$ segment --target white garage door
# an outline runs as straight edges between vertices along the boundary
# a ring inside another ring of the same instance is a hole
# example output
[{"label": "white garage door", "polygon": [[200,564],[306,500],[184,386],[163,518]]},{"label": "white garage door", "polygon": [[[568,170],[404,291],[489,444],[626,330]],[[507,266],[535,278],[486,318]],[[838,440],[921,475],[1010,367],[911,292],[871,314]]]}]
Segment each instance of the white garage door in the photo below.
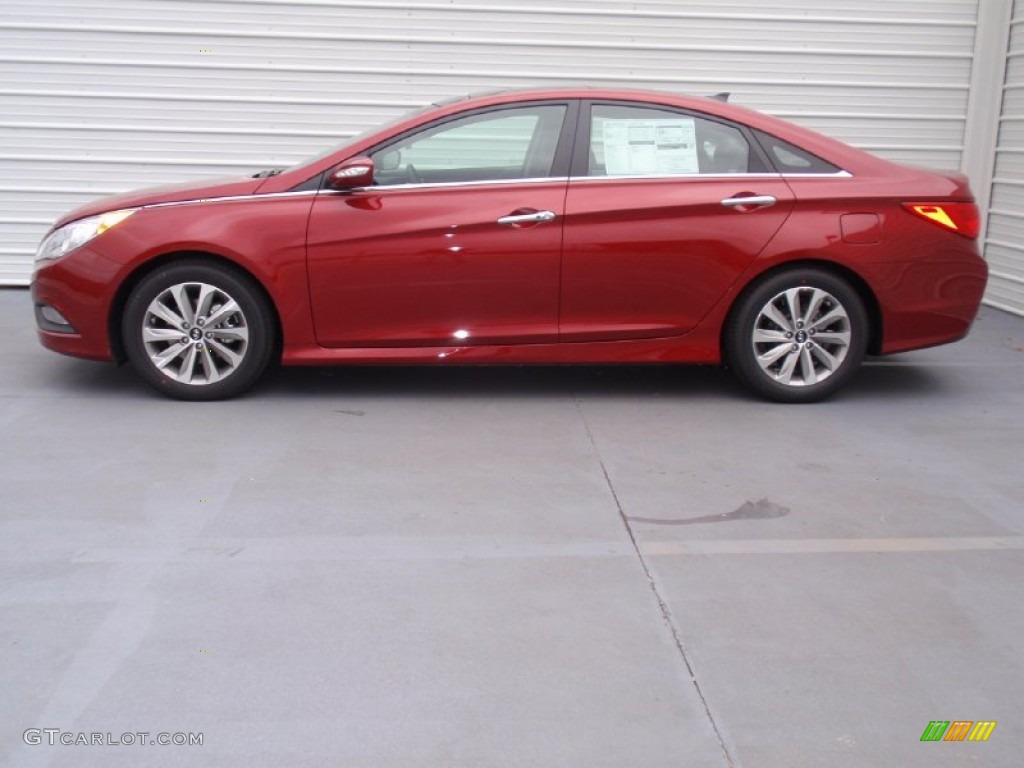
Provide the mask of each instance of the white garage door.
[{"label": "white garage door", "polygon": [[1015,0],[1013,21],[1010,28],[1010,42],[995,164],[990,215],[988,223],[985,251],[990,268],[990,281],[986,299],[987,303],[1024,315],[1024,0]]},{"label": "white garage door", "polygon": [[[0,32],[0,284],[26,284],[36,243],[57,214],[99,195],[188,178],[249,173],[262,168],[291,164],[346,136],[414,107],[443,97],[502,87],[579,83],[649,87],[693,93],[733,92],[733,100],[807,125],[891,158],[949,168],[960,167],[979,0],[775,0],[710,2],[590,0],[443,1],[253,0],[51,0],[3,5]],[[1020,209],[1003,195],[1001,208]]]}]

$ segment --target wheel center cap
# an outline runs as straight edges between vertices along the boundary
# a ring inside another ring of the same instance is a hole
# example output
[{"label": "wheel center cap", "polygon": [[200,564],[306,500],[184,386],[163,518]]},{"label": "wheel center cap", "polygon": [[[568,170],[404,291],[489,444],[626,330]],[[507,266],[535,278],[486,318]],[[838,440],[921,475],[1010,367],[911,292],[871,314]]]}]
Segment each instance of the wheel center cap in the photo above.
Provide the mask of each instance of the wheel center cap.
[{"label": "wheel center cap", "polygon": [[192,329],[189,334],[192,339],[197,341],[201,339],[203,334],[201,329],[197,327]]},{"label": "wheel center cap", "polygon": [[805,331],[800,331],[796,333],[795,339],[797,343],[802,344],[806,342],[808,336]]}]

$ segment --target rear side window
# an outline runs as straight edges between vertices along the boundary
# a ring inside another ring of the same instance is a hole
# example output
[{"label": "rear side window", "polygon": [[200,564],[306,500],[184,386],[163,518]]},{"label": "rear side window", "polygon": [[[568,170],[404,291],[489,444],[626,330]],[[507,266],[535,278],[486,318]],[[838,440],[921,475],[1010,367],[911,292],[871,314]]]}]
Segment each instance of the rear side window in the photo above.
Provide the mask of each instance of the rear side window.
[{"label": "rear side window", "polygon": [[777,138],[761,131],[754,130],[756,137],[767,153],[772,163],[780,173],[829,174],[834,174],[840,172],[840,168],[790,143]]},{"label": "rear side window", "polygon": [[733,126],[690,114],[648,107],[597,104],[592,107],[587,176],[616,176],[724,174],[749,173],[753,153],[743,133]]}]

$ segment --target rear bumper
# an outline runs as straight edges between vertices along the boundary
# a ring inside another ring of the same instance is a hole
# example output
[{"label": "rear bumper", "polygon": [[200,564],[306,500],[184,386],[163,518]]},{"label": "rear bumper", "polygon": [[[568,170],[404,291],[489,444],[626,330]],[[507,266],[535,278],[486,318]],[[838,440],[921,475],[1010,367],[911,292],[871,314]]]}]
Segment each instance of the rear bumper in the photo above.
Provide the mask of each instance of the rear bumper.
[{"label": "rear bumper", "polygon": [[922,260],[904,263],[877,265],[868,280],[875,288],[882,315],[882,340],[880,353],[889,354],[954,342],[967,335],[977,315],[986,286],[988,271],[987,264],[979,257],[972,254],[958,259]]}]

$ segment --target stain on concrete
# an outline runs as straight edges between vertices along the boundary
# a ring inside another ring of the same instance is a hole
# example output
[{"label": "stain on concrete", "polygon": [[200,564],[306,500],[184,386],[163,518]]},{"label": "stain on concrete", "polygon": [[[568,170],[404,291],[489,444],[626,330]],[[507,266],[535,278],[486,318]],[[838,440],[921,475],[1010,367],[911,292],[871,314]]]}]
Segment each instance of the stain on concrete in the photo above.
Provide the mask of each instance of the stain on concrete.
[{"label": "stain on concrete", "polygon": [[791,510],[787,507],[775,503],[764,498],[754,502],[748,501],[738,508],[730,512],[689,518],[654,518],[632,517],[626,518],[631,522],[645,523],[659,525],[685,525],[756,519],[770,519],[783,517],[789,514]]}]

